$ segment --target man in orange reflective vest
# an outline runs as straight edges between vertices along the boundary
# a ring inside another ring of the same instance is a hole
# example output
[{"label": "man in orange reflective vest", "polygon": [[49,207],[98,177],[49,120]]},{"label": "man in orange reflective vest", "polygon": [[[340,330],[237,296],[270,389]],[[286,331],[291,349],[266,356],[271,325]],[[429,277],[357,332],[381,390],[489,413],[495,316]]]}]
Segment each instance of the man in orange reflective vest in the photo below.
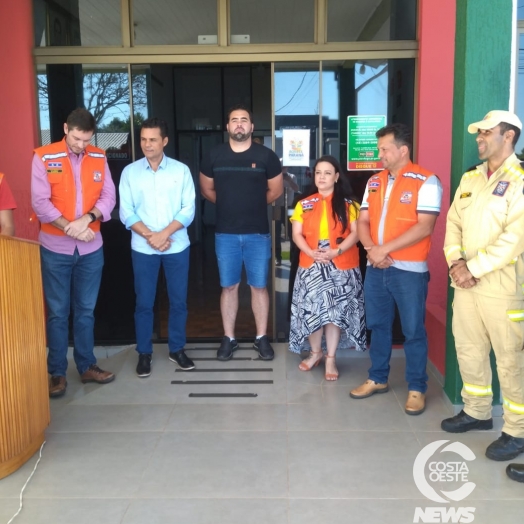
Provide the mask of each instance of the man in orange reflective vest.
[{"label": "man in orange reflective vest", "polygon": [[40,222],[41,259],[43,283],[47,315],[48,371],[50,375],[49,392],[51,398],[65,394],[66,388],[69,312],[73,310],[73,323],[74,359],[82,382],[108,383],[115,379],[115,374],[99,369],[93,352],[94,340],[94,313],[104,264],[100,222],[110,220],[115,203],[115,188],[104,151],[89,144],[96,128],[94,117],[85,109],[80,108],[72,111],[64,125],[65,136],[62,141],[37,148],[33,157],[31,186],[32,206]]},{"label": "man in orange reflective vest", "polygon": [[491,384],[492,376],[489,355],[492,347],[496,356],[497,370],[503,398],[504,420],[501,436],[487,447],[486,456],[493,460],[503,461],[512,459],[524,452],[524,192],[524,170],[514,150],[523,126],[517,115],[504,110],[489,111],[483,120],[468,125],[468,132],[476,135],[479,158],[484,162],[471,168],[463,175],[447,216],[444,250],[454,290],[452,327],[463,386],[462,393],[465,408],[457,415],[442,421],[441,426],[445,432],[460,433],[472,430],[490,430],[493,426],[491,411],[493,397]]},{"label": "man in orange reflective vest", "polygon": [[430,245],[430,237],[440,210],[442,195],[442,186],[437,176],[410,161],[410,155],[412,146],[411,133],[408,127],[402,124],[392,124],[377,131],[379,156],[385,169],[369,179],[364,196],[357,227],[360,240],[367,252],[368,264],[365,277],[364,291],[367,327],[371,330],[370,358],[371,364],[366,382],[351,391],[350,396],[356,399],[366,398],[376,393],[385,393],[388,389],[389,362],[392,350],[392,327],[396,305],[399,311],[403,333],[405,337],[406,375],[409,390],[404,412],[410,415],[419,415],[425,410],[425,395],[428,377],[426,371],[428,344],[424,323],[429,276],[427,261]]},{"label": "man in orange reflective vest", "polygon": [[13,210],[16,209],[16,204],[6,179],[2,172],[0,175],[0,234],[7,236],[14,236],[14,229]]}]

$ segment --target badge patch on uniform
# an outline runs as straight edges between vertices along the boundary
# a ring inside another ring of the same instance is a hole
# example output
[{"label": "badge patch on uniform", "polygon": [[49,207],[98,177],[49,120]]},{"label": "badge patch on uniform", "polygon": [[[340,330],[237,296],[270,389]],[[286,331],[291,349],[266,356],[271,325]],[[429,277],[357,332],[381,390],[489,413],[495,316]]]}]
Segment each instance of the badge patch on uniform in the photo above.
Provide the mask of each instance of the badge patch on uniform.
[{"label": "badge patch on uniform", "polygon": [[368,187],[371,188],[379,188],[380,186],[380,182],[378,181],[374,181],[370,182]]},{"label": "badge patch on uniform", "polygon": [[309,211],[311,211],[313,208],[313,204],[311,203],[302,203],[302,209],[304,212]]},{"label": "badge patch on uniform", "polygon": [[369,188],[368,193],[373,193],[377,192],[377,189],[370,189]]},{"label": "badge patch on uniform", "polygon": [[62,170],[60,169],[47,169],[47,173],[62,173]]},{"label": "badge patch on uniform", "polygon": [[460,199],[471,197],[472,193],[470,192],[465,192],[460,195]]},{"label": "badge patch on uniform", "polygon": [[412,192],[408,191],[406,191],[402,193],[400,199],[400,203],[406,204],[410,204],[412,201]]},{"label": "badge patch on uniform", "polygon": [[93,174],[93,180],[96,182],[101,182],[102,180],[102,173],[97,171],[94,171]]},{"label": "badge patch on uniform", "polygon": [[509,182],[505,181],[500,181],[495,188],[492,194],[498,196],[503,196],[509,186]]},{"label": "badge patch on uniform", "polygon": [[60,162],[49,162],[48,165],[49,168],[60,168],[62,167],[62,163]]}]

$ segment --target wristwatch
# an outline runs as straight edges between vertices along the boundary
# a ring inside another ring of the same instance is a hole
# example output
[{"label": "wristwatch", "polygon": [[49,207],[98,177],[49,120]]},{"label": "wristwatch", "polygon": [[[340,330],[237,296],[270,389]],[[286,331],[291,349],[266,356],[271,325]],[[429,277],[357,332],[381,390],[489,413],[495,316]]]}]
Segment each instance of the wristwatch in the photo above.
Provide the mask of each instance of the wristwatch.
[{"label": "wristwatch", "polygon": [[340,247],[337,252],[337,256],[340,256],[342,254],[342,250]]},{"label": "wristwatch", "polygon": [[91,223],[96,221],[97,219],[96,215],[93,213],[92,212],[88,212],[87,215],[89,215],[91,219]]}]

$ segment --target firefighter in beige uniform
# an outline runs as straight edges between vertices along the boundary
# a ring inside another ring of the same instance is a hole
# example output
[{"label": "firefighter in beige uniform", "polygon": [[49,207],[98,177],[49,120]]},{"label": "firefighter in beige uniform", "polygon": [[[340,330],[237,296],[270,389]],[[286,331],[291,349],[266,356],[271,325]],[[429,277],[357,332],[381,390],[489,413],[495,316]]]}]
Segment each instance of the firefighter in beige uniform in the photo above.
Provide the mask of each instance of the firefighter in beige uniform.
[{"label": "firefighter in beige uniform", "polygon": [[477,134],[479,158],[485,162],[469,170],[463,175],[447,217],[444,251],[455,291],[452,324],[463,387],[464,411],[442,422],[442,430],[458,433],[476,429],[493,429],[491,414],[492,395],[491,382],[492,376],[489,358],[490,348],[494,349],[504,405],[504,425],[501,437],[487,447],[486,456],[494,460],[510,460],[524,451],[524,196],[524,172],[513,150],[523,125],[518,117],[508,111],[490,111],[482,121],[469,125],[468,132]]}]

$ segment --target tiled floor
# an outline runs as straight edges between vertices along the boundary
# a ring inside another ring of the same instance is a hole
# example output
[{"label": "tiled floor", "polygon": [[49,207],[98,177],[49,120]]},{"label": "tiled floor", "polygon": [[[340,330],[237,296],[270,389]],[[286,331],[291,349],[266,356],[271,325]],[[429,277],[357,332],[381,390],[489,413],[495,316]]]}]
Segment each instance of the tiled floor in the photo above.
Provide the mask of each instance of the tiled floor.
[{"label": "tiled floor", "polygon": [[[466,500],[451,507],[475,507],[475,524],[513,524],[521,521],[524,510],[524,486],[505,478],[505,463],[495,463],[484,458],[485,447],[498,436],[502,420],[496,419],[495,430],[454,436],[440,431],[440,420],[452,413],[445,401],[440,387],[433,378],[429,386],[427,411],[419,417],[409,417],[403,413],[405,394],[403,351],[394,351],[389,393],[358,401],[348,398],[348,391],[366,378],[368,354],[340,354],[337,360],[341,376],[337,383],[325,383],[321,366],[306,374],[296,369],[300,358],[287,352],[285,344],[276,344],[277,356],[273,362],[256,361],[254,351],[246,348],[235,353],[235,359],[224,364],[214,360],[196,360],[199,371],[182,373],[168,360],[166,346],[155,346],[152,377],[142,380],[135,377],[136,354],[131,347],[98,362],[118,374],[116,382],[106,385],[82,385],[71,366],[67,395],[52,401],[52,423],[48,430],[42,460],[25,493],[24,508],[15,524],[168,524],[348,524],[373,523],[402,524],[414,522],[415,507],[444,507],[423,497],[413,480],[413,465],[418,452],[428,443],[441,439],[464,442],[477,456],[469,465],[469,479],[478,486]],[[37,460],[35,456],[18,471],[0,482],[0,523],[6,523],[17,510],[19,492]],[[172,380],[199,381],[240,380],[272,380],[273,384],[171,384]],[[193,398],[188,393],[257,393],[257,397]],[[215,351],[192,345],[187,354],[199,358],[212,358]],[[203,372],[204,368],[225,370],[218,372]],[[440,483],[441,490],[457,488]],[[224,371],[241,368],[261,371]]]}]

